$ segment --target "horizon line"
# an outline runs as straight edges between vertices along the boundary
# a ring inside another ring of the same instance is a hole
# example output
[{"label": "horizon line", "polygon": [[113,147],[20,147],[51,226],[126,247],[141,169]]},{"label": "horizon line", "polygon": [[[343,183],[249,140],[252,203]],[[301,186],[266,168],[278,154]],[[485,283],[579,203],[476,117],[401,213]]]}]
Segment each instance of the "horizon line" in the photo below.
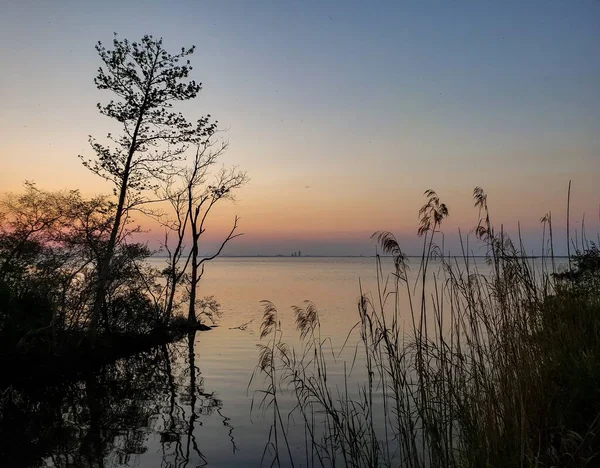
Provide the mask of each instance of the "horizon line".
[{"label": "horizon line", "polygon": [[[223,258],[292,258],[296,259],[301,258],[378,258],[394,258],[394,255],[307,255],[297,256],[278,254],[251,254],[243,255],[220,255],[214,259]],[[519,257],[531,259],[544,258],[552,258],[550,255],[519,255]],[[464,258],[466,255],[444,255],[443,258]],[[468,255],[467,258],[490,258],[486,255]],[[422,255],[410,254],[412,255],[404,255],[405,258],[422,258]],[[553,258],[560,259],[568,259],[569,255],[554,255]],[[170,258],[166,255],[151,255],[150,258]]]}]

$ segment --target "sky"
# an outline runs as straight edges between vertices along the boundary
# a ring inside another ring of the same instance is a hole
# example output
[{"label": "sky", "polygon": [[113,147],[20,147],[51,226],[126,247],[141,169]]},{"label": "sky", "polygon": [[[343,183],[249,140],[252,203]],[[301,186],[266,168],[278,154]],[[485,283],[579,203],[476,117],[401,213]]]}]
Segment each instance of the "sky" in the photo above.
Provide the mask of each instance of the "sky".
[{"label": "sky", "polygon": [[[444,227],[449,247],[457,250],[456,232],[468,233],[479,221],[470,196],[475,185],[487,190],[493,221],[514,234],[519,226],[529,249],[540,248],[542,235],[541,216],[552,210],[559,252],[563,252],[568,180],[572,180],[571,230],[580,229],[583,215],[591,239],[600,229],[600,53],[600,1],[395,1],[391,2],[273,1],[50,1],[0,0],[0,191],[18,191],[25,179],[48,189],[79,188],[84,194],[110,193],[111,187],[80,165],[77,155],[92,156],[87,137],[118,132],[118,125],[97,113],[95,103],[109,100],[107,93],[96,89],[93,80],[100,62],[94,47],[98,39],[109,44],[114,32],[133,41],[148,33],[161,38],[171,51],[195,44],[192,77],[204,84],[199,97],[182,109],[191,120],[209,113],[218,120],[230,147],[222,163],[246,169],[251,182],[239,191],[236,203],[220,207],[206,233],[207,249],[217,242],[237,213],[244,236],[235,240],[225,252],[231,255],[286,254],[296,250],[315,255],[371,255],[376,249],[369,237],[375,230],[393,230],[408,253],[418,253],[420,242],[415,233],[424,190],[434,189],[451,210]],[[139,219],[151,243],[162,237],[161,229],[149,220]]]}]

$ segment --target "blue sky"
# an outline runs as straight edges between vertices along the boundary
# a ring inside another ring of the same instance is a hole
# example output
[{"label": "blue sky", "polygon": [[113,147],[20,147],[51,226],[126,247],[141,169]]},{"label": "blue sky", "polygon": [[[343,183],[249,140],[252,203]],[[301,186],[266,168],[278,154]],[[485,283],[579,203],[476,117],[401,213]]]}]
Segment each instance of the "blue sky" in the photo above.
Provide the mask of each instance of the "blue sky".
[{"label": "blue sky", "polygon": [[444,2],[174,1],[39,2],[3,0],[0,20],[1,99],[3,104],[0,183],[12,190],[26,177],[52,188],[76,186],[89,191],[106,191],[106,187],[78,165],[76,154],[89,152],[86,135],[112,132],[111,123],[96,113],[94,103],[108,98],[94,88],[93,77],[99,62],[93,47],[97,40],[111,41],[113,30],[133,41],[147,33],[164,37],[167,48],[196,44],[194,77],[205,84],[200,98],[183,109],[191,117],[210,113],[221,122],[231,146],[224,162],[246,168],[253,182],[240,194],[240,204],[228,209],[217,222],[225,224],[234,211],[241,213],[249,235],[239,243],[239,253],[274,253],[291,245],[306,251],[303,241],[316,253],[362,253],[371,246],[364,237],[375,229],[391,229],[407,235],[414,230],[422,192],[433,187],[454,208],[451,229],[474,220],[469,195],[475,184],[486,187],[496,202],[499,222],[523,221],[531,233],[539,231],[538,218],[550,209],[562,215],[568,179],[574,180],[574,212],[596,213],[600,199],[596,182],[600,173],[600,1]]}]

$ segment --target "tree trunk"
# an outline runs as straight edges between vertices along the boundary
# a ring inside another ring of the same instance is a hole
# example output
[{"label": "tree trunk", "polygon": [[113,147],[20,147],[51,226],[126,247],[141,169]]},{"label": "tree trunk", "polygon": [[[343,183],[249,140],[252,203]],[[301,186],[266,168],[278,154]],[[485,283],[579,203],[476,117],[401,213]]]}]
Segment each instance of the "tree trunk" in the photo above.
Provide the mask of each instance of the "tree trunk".
[{"label": "tree trunk", "polygon": [[192,249],[192,266],[190,284],[190,295],[189,299],[188,320],[190,323],[195,324],[197,323],[195,308],[196,302],[196,292],[198,281],[198,249],[197,240],[195,237]]},{"label": "tree trunk", "polygon": [[127,192],[128,184],[133,156],[136,150],[138,133],[145,111],[145,102],[144,100],[136,125],[132,138],[127,160],[123,171],[118,203],[115,218],[108,243],[99,260],[98,277],[98,282],[96,290],[96,294],[91,322],[91,329],[94,334],[98,331],[100,319],[100,316],[104,322],[104,326],[108,326],[108,320],[106,306],[106,292],[112,258],[113,258],[117,239],[120,230]]},{"label": "tree trunk", "polygon": [[167,302],[165,309],[165,317],[164,319],[167,324],[171,318],[176,290],[177,279],[174,277],[171,278],[172,283]]}]

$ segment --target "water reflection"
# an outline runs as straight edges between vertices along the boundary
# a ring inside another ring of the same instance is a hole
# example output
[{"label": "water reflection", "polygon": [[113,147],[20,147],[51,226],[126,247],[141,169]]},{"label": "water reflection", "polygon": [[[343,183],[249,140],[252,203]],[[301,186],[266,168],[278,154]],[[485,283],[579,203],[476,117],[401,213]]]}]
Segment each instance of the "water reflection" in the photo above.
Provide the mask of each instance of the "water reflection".
[{"label": "water reflection", "polygon": [[165,345],[118,361],[92,372],[81,375],[77,380],[43,385],[38,382],[24,387],[3,388],[0,403],[0,458],[5,466],[18,467],[97,467],[104,468],[140,465],[140,458],[151,451],[154,461],[151,466],[173,467],[204,466],[208,464],[198,438],[202,415],[217,414],[228,429],[233,451],[236,449],[233,428],[228,417],[223,413],[222,403],[213,392],[205,390],[202,375],[197,365],[194,350],[195,333],[191,333],[179,343]]}]

